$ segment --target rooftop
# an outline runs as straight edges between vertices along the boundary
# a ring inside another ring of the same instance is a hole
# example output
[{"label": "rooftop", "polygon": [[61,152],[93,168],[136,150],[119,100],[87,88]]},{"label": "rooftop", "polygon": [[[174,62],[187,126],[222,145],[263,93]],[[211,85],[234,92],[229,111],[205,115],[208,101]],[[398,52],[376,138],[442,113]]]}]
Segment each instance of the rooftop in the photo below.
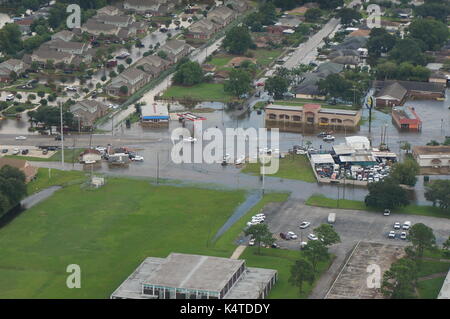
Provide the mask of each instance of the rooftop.
[{"label": "rooftop", "polygon": [[196,289],[210,291],[219,291],[223,289],[226,284],[237,271],[244,264],[244,260],[235,260],[217,257],[171,253],[164,262],[159,265],[148,277],[145,281],[145,284],[177,288]]},{"label": "rooftop", "polygon": [[450,146],[438,145],[440,146],[414,146],[413,148],[413,152],[419,155],[430,155],[441,154],[443,155],[450,154]]}]

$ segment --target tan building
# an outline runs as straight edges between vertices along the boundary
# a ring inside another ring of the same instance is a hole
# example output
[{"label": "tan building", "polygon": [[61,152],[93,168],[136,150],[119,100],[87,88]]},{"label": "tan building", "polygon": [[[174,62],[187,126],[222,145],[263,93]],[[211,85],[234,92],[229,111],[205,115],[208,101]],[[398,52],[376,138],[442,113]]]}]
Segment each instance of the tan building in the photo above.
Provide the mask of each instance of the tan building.
[{"label": "tan building", "polygon": [[353,128],[357,127],[360,121],[361,117],[360,111],[347,110],[322,108],[320,104],[306,104],[302,106],[267,105],[265,109],[265,116],[266,122],[276,122],[292,124],[307,124],[322,127],[340,127]]},{"label": "tan building", "polygon": [[412,148],[413,155],[417,162],[421,168],[443,168],[450,169],[450,146],[438,145],[440,146],[417,146]]},{"label": "tan building", "polygon": [[25,174],[26,182],[27,183],[34,179],[37,174],[38,170],[37,168],[31,165],[28,161],[20,159],[8,158],[2,157],[4,158],[0,158],[0,168],[1,168],[7,165],[18,169],[24,173]]}]

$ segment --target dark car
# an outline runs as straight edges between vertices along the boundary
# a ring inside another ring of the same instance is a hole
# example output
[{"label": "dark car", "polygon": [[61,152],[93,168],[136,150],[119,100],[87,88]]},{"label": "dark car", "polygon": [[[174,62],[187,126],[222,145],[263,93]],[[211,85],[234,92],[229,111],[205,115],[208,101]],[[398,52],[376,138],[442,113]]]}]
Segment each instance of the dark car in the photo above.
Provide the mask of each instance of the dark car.
[{"label": "dark car", "polygon": [[57,135],[57,137],[56,135],[54,139],[57,141],[61,141],[62,139],[61,135]]},{"label": "dark car", "polygon": [[2,153],[8,153],[8,149],[2,149]]},{"label": "dark car", "polygon": [[278,244],[274,243],[271,245],[271,248],[279,248],[280,246]]},{"label": "dark car", "polygon": [[48,153],[48,149],[44,149],[42,152],[43,155],[47,155]]},{"label": "dark car", "polygon": [[280,233],[280,238],[287,240],[289,240],[289,236],[288,236],[284,233]]},{"label": "dark car", "polygon": [[25,150],[22,150],[21,154],[23,155],[27,155],[29,152],[29,150],[27,149],[23,149]]}]

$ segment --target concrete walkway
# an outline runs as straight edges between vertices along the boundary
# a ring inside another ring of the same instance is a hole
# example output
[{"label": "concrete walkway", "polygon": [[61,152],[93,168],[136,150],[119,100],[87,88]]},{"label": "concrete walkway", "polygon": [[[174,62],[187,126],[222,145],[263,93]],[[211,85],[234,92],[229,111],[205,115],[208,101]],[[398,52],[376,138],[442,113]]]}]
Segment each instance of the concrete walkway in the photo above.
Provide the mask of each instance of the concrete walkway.
[{"label": "concrete walkway", "polygon": [[231,256],[230,259],[235,259],[235,260],[239,258],[242,253],[243,253],[247,246],[243,245],[241,245],[237,247]]}]

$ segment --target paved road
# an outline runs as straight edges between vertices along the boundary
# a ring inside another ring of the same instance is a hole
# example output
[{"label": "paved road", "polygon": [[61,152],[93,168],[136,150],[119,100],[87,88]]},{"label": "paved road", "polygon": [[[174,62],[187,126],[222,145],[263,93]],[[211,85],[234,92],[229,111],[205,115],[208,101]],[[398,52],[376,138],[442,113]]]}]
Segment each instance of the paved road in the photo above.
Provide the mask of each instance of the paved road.
[{"label": "paved road", "polygon": [[[400,239],[388,239],[387,235],[392,229],[395,222],[403,223],[408,220],[414,223],[423,223],[432,228],[436,237],[437,244],[441,245],[448,237],[450,233],[450,223],[448,219],[413,215],[393,214],[387,217],[379,213],[349,210],[331,209],[307,206],[300,200],[290,199],[280,208],[269,208],[264,211],[267,217],[266,221],[272,233],[277,234],[281,232],[293,231],[298,235],[299,239],[286,241],[280,239],[276,242],[283,248],[298,250],[301,241],[307,241],[308,234],[313,233],[313,229],[327,222],[327,215],[332,212],[336,213],[336,222],[334,226],[341,238],[341,243],[330,246],[330,252],[336,256],[335,260],[329,269],[319,280],[310,297],[314,299],[322,299],[330,288],[333,281],[337,276],[342,266],[352,250],[359,241],[373,242],[406,246],[410,243]],[[312,224],[305,230],[301,230],[298,226],[302,221],[307,221]]]},{"label": "paved road", "polygon": [[21,201],[21,206],[22,204],[23,208],[28,209],[48,198],[55,192],[62,188],[59,186],[52,186],[50,187],[45,189],[39,192],[29,196]]}]

